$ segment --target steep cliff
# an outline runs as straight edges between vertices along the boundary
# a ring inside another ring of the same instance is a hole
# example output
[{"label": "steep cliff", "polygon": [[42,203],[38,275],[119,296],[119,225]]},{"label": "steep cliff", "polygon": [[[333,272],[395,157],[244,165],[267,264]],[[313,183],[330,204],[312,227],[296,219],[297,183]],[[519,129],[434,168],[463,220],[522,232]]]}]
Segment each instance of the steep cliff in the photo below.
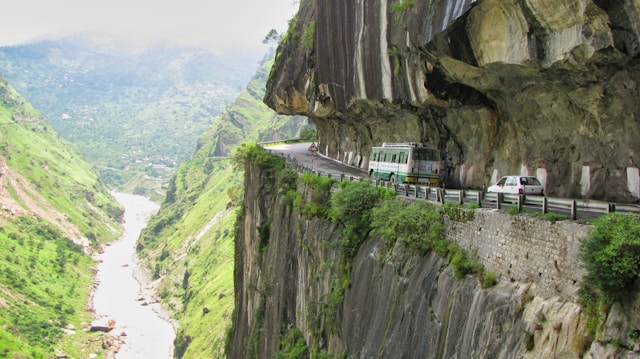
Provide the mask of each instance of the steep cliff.
[{"label": "steep cliff", "polygon": [[456,242],[483,266],[484,276],[496,275],[496,285],[471,275],[460,274],[455,258],[442,257],[436,249],[417,255],[399,240],[395,244],[378,235],[368,236],[356,250],[352,258],[345,254],[343,243],[346,233],[342,224],[326,220],[307,211],[306,204],[331,202],[303,179],[292,193],[292,179],[280,162],[251,155],[246,167],[244,209],[237,226],[235,262],[235,312],[230,351],[231,358],[318,357],[365,358],[637,358],[638,331],[637,302],[622,311],[617,307],[602,316],[596,335],[588,317],[577,302],[577,287],[584,273],[576,258],[581,239],[588,235],[591,226],[570,222],[552,222],[482,209],[473,211],[460,209],[458,215],[447,215],[444,222],[448,249]]},{"label": "steep cliff", "polygon": [[254,76],[233,104],[229,105],[225,112],[213,119],[211,128],[199,138],[197,148],[193,156],[178,167],[167,191],[167,196],[158,213],[151,218],[138,241],[137,250],[143,264],[156,282],[158,295],[179,325],[174,344],[176,358],[224,358],[225,332],[231,321],[230,315],[233,309],[233,255],[234,251],[233,230],[237,208],[241,204],[242,179],[227,156],[242,141],[270,141],[282,138],[295,138],[307,121],[301,117],[279,116],[262,103],[265,81],[275,55],[275,51],[267,53]]},{"label": "steep cliff", "polygon": [[637,203],[640,197],[640,126],[638,122],[640,69],[639,54],[640,4],[633,0],[574,0],[564,1],[530,0],[507,1],[493,0],[362,1],[340,2],[303,0],[285,38],[280,45],[276,63],[270,75],[265,102],[279,113],[306,115],[317,125],[322,154],[366,169],[371,146],[387,142],[417,141],[426,143],[439,150],[444,169],[442,176],[447,186],[481,188],[503,175],[518,173],[539,176],[546,186],[546,193],[551,195]]}]

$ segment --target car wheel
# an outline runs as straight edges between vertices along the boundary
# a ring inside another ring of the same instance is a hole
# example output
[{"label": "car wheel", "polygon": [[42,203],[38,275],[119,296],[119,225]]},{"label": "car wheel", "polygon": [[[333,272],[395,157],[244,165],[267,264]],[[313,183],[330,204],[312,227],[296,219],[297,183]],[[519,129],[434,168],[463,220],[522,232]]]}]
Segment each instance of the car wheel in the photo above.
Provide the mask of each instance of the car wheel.
[{"label": "car wheel", "polygon": [[390,181],[393,185],[394,184],[396,183],[396,178],[394,174],[393,173],[390,177]]}]

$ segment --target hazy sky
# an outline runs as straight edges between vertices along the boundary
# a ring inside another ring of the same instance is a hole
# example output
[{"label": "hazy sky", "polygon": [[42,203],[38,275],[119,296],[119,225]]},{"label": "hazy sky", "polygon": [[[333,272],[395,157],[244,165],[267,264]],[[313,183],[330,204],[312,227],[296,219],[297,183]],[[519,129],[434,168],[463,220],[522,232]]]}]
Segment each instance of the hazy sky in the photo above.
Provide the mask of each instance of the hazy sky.
[{"label": "hazy sky", "polygon": [[65,35],[76,32],[96,32],[115,35],[138,41],[154,41],[158,40],[194,44],[208,44],[220,49],[237,48],[260,48],[262,41],[269,31],[274,28],[280,32],[286,31],[288,22],[298,10],[298,0],[8,0],[2,6],[2,19],[0,23],[0,46],[16,44],[44,37]]}]

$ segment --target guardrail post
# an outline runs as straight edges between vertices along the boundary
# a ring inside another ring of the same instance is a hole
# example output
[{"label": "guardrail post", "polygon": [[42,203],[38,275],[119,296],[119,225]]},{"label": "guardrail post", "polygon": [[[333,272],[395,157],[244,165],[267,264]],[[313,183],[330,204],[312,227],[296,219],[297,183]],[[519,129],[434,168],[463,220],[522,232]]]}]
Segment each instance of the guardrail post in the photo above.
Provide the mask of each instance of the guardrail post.
[{"label": "guardrail post", "polygon": [[608,213],[616,212],[615,211],[615,203],[609,203],[608,206]]},{"label": "guardrail post", "polygon": [[394,193],[397,194],[398,188],[397,189],[398,185],[395,183],[392,184],[392,185]]},{"label": "guardrail post", "polygon": [[405,183],[404,186],[403,184],[405,196],[407,196],[408,198],[409,192],[409,185]]},{"label": "guardrail post", "polygon": [[577,204],[576,200],[572,200],[571,205],[571,218],[572,220],[576,220],[577,218]]},{"label": "guardrail post", "polygon": [[517,204],[518,212],[519,214],[522,210],[523,205],[524,201],[524,195],[520,194],[519,193]]},{"label": "guardrail post", "polygon": [[542,213],[545,214],[548,212],[548,200],[546,196],[544,196],[542,200]]},{"label": "guardrail post", "polygon": [[461,206],[464,202],[464,191],[462,190],[460,190],[458,194],[458,202]]},{"label": "guardrail post", "polygon": [[503,198],[503,194],[501,193],[497,193],[496,207],[499,211],[500,210],[502,206],[501,206]]},{"label": "guardrail post", "polygon": [[482,205],[482,199],[484,191],[478,191],[477,194],[476,199],[476,203],[478,207],[481,207]]},{"label": "guardrail post", "polygon": [[415,198],[419,198],[419,193],[420,189],[419,185],[416,185],[415,188]]}]

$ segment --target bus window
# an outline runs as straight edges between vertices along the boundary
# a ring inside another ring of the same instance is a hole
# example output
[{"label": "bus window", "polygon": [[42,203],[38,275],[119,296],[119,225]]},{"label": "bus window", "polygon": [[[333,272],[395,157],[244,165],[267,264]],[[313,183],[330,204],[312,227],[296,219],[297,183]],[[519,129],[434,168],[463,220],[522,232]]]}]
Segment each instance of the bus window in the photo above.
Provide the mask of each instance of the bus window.
[{"label": "bus window", "polygon": [[415,160],[424,160],[433,161],[437,160],[436,157],[436,153],[434,150],[430,149],[422,148],[424,149],[417,149],[414,151],[413,158]]},{"label": "bus window", "polygon": [[377,161],[377,155],[374,151],[374,153],[372,153],[372,159],[370,160],[374,161]]},{"label": "bus window", "polygon": [[392,163],[396,163],[397,155],[395,154],[393,154],[391,161]]}]

